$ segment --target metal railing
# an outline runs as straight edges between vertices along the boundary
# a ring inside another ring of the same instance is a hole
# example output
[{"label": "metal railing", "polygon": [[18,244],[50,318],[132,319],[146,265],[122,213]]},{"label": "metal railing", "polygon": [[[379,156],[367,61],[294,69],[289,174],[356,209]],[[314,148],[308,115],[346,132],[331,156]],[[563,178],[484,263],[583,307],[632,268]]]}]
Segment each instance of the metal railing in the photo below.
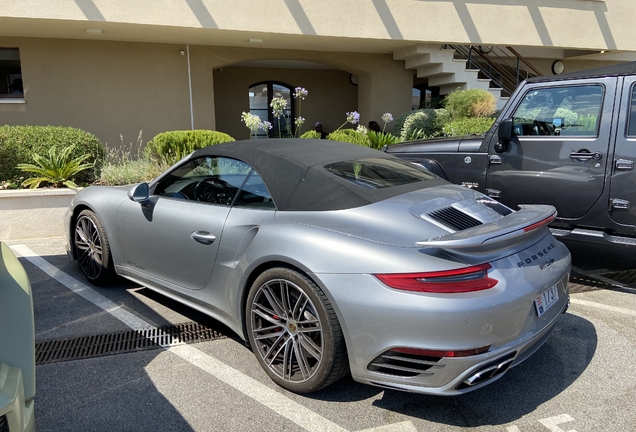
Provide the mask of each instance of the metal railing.
[{"label": "metal railing", "polygon": [[480,72],[480,77],[490,79],[493,86],[502,89],[502,96],[510,96],[519,84],[519,83],[528,78],[543,75],[516,51],[512,47],[461,45],[444,45],[445,48],[455,49],[456,57],[467,60],[467,69],[478,69]]}]

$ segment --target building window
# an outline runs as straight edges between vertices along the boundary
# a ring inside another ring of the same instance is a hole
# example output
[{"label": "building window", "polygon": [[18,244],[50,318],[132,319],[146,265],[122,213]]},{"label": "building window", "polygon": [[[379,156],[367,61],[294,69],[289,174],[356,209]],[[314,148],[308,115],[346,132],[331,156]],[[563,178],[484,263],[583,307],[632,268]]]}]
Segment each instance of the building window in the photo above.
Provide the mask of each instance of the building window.
[{"label": "building window", "polygon": [[23,87],[21,69],[19,49],[15,48],[0,48],[0,97],[23,98]]},{"label": "building window", "polygon": [[[268,81],[254,84],[249,89],[249,103],[250,113],[259,117],[263,121],[268,121],[273,125],[272,129],[268,131],[270,137],[279,137],[279,127],[281,137],[292,137],[295,131],[294,116],[294,107],[293,88],[285,84],[272,81]],[[282,115],[279,119],[274,117],[270,105],[273,98],[281,97],[288,103]],[[266,131],[259,128],[257,138],[262,138],[268,135]]]}]

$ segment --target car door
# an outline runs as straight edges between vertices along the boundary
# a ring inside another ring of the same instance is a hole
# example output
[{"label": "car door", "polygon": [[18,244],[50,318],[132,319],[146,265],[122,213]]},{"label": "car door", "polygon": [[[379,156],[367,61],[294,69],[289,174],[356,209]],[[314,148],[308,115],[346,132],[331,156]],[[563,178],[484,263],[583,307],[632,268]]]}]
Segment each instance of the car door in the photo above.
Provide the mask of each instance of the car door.
[{"label": "car door", "polygon": [[636,174],[634,165],[636,161],[636,76],[628,76],[624,78],[623,90],[620,100],[620,106],[617,125],[615,151],[611,178],[609,211],[612,219],[620,224],[632,226],[636,225]]},{"label": "car door", "polygon": [[168,287],[172,284],[190,290],[199,290],[206,286],[213,269],[225,223],[234,197],[251,169],[247,164],[233,159],[205,156],[187,161],[163,177],[151,187],[150,200],[144,205],[131,201],[124,202],[119,209],[117,217],[119,239],[128,271]]},{"label": "car door", "polygon": [[527,90],[516,99],[508,114],[502,119],[512,119],[513,139],[503,145],[497,145],[500,139],[494,134],[489,144],[489,164],[487,172],[487,194],[514,208],[521,204],[550,204],[557,208],[559,218],[576,219],[584,216],[600,197],[604,189],[606,168],[611,164],[608,157],[613,104],[616,87],[616,78],[602,78],[593,80],[562,81],[558,83],[540,83],[528,85]]}]

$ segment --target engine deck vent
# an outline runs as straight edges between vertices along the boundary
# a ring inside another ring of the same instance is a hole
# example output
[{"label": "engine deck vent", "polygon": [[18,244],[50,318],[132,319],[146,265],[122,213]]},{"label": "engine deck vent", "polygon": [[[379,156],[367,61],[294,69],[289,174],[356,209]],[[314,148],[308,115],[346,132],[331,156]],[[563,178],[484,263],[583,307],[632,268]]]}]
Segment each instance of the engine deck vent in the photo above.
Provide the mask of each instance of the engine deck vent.
[{"label": "engine deck vent", "polygon": [[486,198],[481,198],[476,200],[482,204],[483,204],[492,209],[502,216],[506,216],[514,212],[509,208],[497,201],[492,199]]},{"label": "engine deck vent", "polygon": [[448,227],[455,231],[460,231],[481,225],[482,225],[482,222],[474,218],[466,213],[452,206],[448,206],[430,212],[425,214],[430,218]]},{"label": "engine deck vent", "polygon": [[438,357],[428,357],[404,353],[389,350],[376,357],[367,367],[368,371],[378,372],[389,375],[401,377],[412,377],[420,375],[432,375],[435,373],[429,370],[435,366],[439,367],[444,366],[437,363],[442,359]]}]

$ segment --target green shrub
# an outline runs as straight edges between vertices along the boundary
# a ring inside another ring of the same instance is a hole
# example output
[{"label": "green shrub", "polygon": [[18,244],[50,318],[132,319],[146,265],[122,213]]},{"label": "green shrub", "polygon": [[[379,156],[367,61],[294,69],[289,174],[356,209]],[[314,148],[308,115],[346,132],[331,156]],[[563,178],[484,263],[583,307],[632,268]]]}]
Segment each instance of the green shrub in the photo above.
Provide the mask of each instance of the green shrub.
[{"label": "green shrub", "polygon": [[450,136],[479,135],[485,134],[491,127],[495,120],[495,118],[483,117],[481,118],[461,118],[453,120],[444,126],[444,134]]},{"label": "green shrub", "polygon": [[198,149],[208,146],[216,144],[235,141],[235,139],[229,135],[221,132],[208,130],[186,130],[182,131],[170,131],[158,134],[147,144],[146,151],[146,156],[150,159],[156,161],[163,161],[170,165],[176,162],[188,154]]},{"label": "green shrub", "polygon": [[371,143],[367,135],[356,131],[352,129],[343,129],[341,130],[337,130],[329,134],[327,137],[328,140],[344,142],[370,147]]},{"label": "green shrub", "polygon": [[424,109],[413,112],[405,119],[400,136],[401,141],[405,141],[412,136],[414,131],[418,130],[423,137],[419,139],[440,136],[443,132],[443,127],[450,119],[448,111],[444,109]]},{"label": "green shrub", "polygon": [[464,90],[458,89],[448,94],[444,101],[444,105],[453,119],[471,117],[490,117],[495,113],[496,107],[496,100],[492,94],[488,91],[483,89],[472,89]]},{"label": "green shrub", "polygon": [[380,150],[386,145],[396,144],[394,143],[400,142],[399,138],[389,133],[378,132],[372,131],[368,131],[367,136],[370,142],[370,147]]},{"label": "green shrub", "polygon": [[68,127],[44,126],[1,126],[0,131],[0,180],[13,179],[25,174],[17,168],[17,164],[33,162],[32,154],[46,154],[51,147],[62,149],[75,146],[70,156],[73,159],[88,155],[85,163],[91,164],[91,168],[84,170],[75,176],[75,181],[79,183],[93,183],[99,176],[104,153],[104,149],[101,143],[93,134],[79,129]]},{"label": "green shrub", "polygon": [[300,135],[300,138],[305,139],[321,139],[321,135],[320,133],[315,131],[316,130],[310,130]]},{"label": "green shrub", "polygon": [[17,165],[17,168],[26,173],[34,173],[37,177],[27,178],[21,185],[28,186],[32,189],[38,188],[42,182],[50,183],[54,188],[65,186],[71,188],[76,188],[77,186],[71,179],[84,170],[92,168],[93,164],[83,163],[90,155],[84,155],[73,159],[71,155],[74,150],[75,146],[69,146],[58,151],[56,147],[52,145],[44,157],[36,153],[32,154],[32,160],[36,163],[22,163]]}]

